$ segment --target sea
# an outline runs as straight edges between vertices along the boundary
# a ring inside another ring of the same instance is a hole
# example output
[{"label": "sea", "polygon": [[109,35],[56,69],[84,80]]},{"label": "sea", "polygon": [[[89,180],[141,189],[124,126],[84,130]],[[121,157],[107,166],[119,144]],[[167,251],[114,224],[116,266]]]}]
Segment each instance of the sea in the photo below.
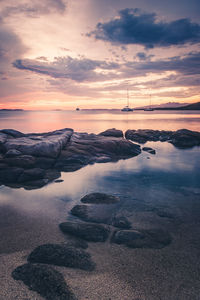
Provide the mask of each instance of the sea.
[{"label": "sea", "polygon": [[[59,234],[58,224],[68,219],[73,219],[69,210],[76,204],[80,203],[81,197],[92,192],[102,192],[119,196],[122,202],[122,210],[124,215],[132,221],[133,227],[146,229],[160,227],[169,231],[172,236],[172,244],[166,248],[165,252],[159,252],[149,253],[149,259],[157,266],[158,274],[149,274],[150,278],[135,284],[145,287],[146,281],[153,280],[152,295],[138,299],[198,299],[200,293],[199,280],[199,263],[197,263],[197,253],[200,253],[200,164],[200,147],[195,147],[188,149],[179,149],[166,142],[149,142],[144,145],[151,147],[156,150],[156,156],[145,152],[136,157],[116,162],[89,165],[74,172],[62,173],[62,182],[53,182],[40,189],[29,190],[0,186],[0,231],[1,235],[0,254],[9,254],[36,247],[38,244],[57,241]],[[64,128],[72,128],[77,132],[99,133],[109,128],[116,128],[125,131],[129,129],[143,129],[176,130],[183,128],[200,132],[200,111],[154,111],[150,112],[138,111],[129,112],[98,110],[81,110],[74,111],[0,111],[0,129],[9,128],[15,129],[25,133],[34,132],[46,132]],[[159,267],[161,263],[165,264],[168,281],[164,280],[156,285],[157,276],[159,277]],[[149,270],[148,266],[141,268],[141,275],[145,277]],[[167,283],[169,297],[165,298],[163,294]],[[177,282],[179,290],[175,291],[172,287]],[[145,252],[134,252],[140,256]]]}]

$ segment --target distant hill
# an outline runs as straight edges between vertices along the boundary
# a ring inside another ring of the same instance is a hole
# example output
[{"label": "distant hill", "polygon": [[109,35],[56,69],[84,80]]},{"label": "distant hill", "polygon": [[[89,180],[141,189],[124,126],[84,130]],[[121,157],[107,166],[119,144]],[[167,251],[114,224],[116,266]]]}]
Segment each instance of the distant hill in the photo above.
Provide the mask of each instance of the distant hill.
[{"label": "distant hill", "polygon": [[189,103],[185,103],[173,102],[170,102],[166,103],[154,105],[149,106],[151,105],[149,105],[135,108],[138,109],[145,109],[150,107],[155,109],[156,108],[161,108],[159,109],[166,108],[175,108],[184,106],[189,105]]},{"label": "distant hill", "polygon": [[200,102],[195,103],[191,104],[190,104],[186,106],[180,107],[177,109],[181,110],[179,109],[184,110],[200,110]]},{"label": "distant hill", "polygon": [[0,109],[0,111],[25,111],[22,109]]}]

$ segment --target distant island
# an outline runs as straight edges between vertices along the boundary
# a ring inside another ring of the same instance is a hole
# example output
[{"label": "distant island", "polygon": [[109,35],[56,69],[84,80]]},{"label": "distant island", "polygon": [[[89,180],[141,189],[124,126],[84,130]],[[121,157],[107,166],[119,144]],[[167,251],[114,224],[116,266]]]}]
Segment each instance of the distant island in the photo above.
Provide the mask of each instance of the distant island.
[{"label": "distant island", "polygon": [[25,111],[22,109],[0,109],[0,111]]}]

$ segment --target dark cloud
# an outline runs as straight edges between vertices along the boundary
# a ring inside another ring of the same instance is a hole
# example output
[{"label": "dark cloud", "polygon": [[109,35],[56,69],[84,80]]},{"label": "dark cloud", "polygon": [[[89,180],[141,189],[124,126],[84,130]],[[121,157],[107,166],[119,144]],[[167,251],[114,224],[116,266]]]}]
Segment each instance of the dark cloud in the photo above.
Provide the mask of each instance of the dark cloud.
[{"label": "dark cloud", "polygon": [[138,52],[136,55],[137,58],[142,61],[150,60],[153,56],[154,58],[154,55],[148,55],[144,52]]},{"label": "dark cloud", "polygon": [[116,44],[120,45],[137,44],[144,46],[145,48],[164,47],[168,47],[174,45],[182,45],[188,43],[194,44],[200,42],[200,25],[196,23],[192,23],[190,19],[184,18],[169,22],[159,21],[156,14],[152,13],[143,13],[138,9],[133,9],[127,8],[120,11],[117,17],[107,22],[102,23],[98,23],[95,30],[87,34],[89,36],[94,36],[98,40],[102,40],[110,42]]},{"label": "dark cloud", "polygon": [[[54,78],[69,78],[73,80],[78,82],[89,81],[94,81],[101,80],[102,76],[100,72],[96,72],[97,68],[102,72],[119,68],[119,65],[115,63],[111,62],[112,63],[107,63],[103,61],[87,59],[88,58],[73,58],[68,56],[66,57],[57,57],[54,61],[50,63],[42,62],[38,60],[31,60],[27,59],[23,60],[18,60],[14,61],[13,66],[16,68],[23,70],[28,70],[37,73],[41,74],[48,75]],[[104,77],[106,78],[106,74]]]}]

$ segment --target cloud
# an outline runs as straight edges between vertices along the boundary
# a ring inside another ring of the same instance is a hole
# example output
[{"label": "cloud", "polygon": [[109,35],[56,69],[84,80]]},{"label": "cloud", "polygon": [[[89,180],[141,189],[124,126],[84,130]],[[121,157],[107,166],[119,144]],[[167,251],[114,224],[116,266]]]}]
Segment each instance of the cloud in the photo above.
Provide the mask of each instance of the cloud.
[{"label": "cloud", "polygon": [[16,6],[16,1],[11,0],[7,0],[3,5],[3,6],[0,13],[2,18],[5,18],[12,15],[23,14],[28,16],[29,17],[39,17],[37,16],[53,13],[62,13],[66,10],[67,4],[66,0],[42,0],[44,1],[36,0],[33,1],[29,0],[22,0],[18,1],[18,3]]},{"label": "cloud", "polygon": [[106,71],[108,72],[117,69],[119,65],[115,63],[111,62],[112,63],[107,63],[103,61],[95,60],[88,59],[83,57],[81,58],[73,58],[68,56],[66,57],[58,57],[52,62],[43,62],[39,60],[31,60],[27,59],[21,60],[19,59],[13,62],[13,66],[18,69],[23,70],[28,70],[37,73],[47,75],[54,78],[68,78],[78,82],[89,81],[93,81],[102,80],[102,73],[104,73],[104,78],[108,77],[104,72]]},{"label": "cloud", "polygon": [[159,21],[156,14],[152,13],[143,13],[138,9],[133,9],[127,8],[119,11],[119,16],[107,22],[102,23],[98,23],[95,30],[87,34],[87,36],[94,36],[96,40],[101,40],[113,43],[113,44],[122,45],[136,44],[141,45],[148,49],[148,48],[161,47],[167,47],[177,45],[183,45],[187,43],[195,44],[200,42],[200,25],[196,23],[192,23],[190,19],[184,18],[169,22]]},{"label": "cloud", "polygon": [[155,56],[153,55],[147,55],[146,53],[142,52],[138,52],[136,55],[136,56],[140,61],[144,61],[149,60],[153,57]]}]

